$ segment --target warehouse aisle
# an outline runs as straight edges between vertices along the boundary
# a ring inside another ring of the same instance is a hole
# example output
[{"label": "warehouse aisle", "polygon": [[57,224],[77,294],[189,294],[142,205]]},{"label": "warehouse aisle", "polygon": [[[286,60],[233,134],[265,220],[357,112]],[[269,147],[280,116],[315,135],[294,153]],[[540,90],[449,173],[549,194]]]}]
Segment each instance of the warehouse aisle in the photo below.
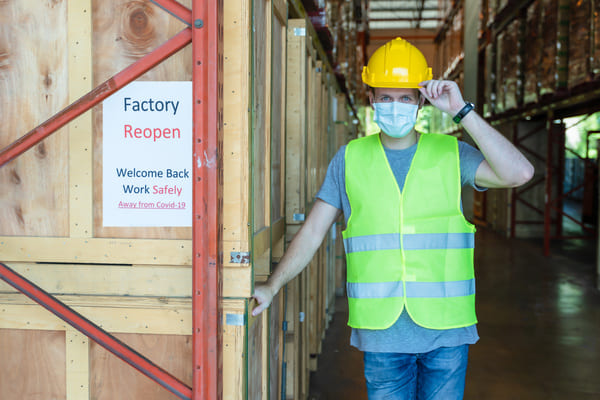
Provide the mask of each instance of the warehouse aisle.
[{"label": "warehouse aisle", "polygon": [[[505,400],[509,399],[544,400],[553,399],[588,400],[600,398],[600,340],[600,293],[594,288],[595,274],[595,246],[593,242],[573,241],[553,247],[553,255],[547,259],[542,256],[541,241],[509,240],[487,230],[478,229],[476,259],[480,342],[471,347],[465,399]],[[328,331],[320,358],[318,371],[311,376],[311,399],[366,399],[362,370],[362,354],[348,346],[350,331],[346,326],[347,310],[344,299],[338,298],[336,313]]]}]

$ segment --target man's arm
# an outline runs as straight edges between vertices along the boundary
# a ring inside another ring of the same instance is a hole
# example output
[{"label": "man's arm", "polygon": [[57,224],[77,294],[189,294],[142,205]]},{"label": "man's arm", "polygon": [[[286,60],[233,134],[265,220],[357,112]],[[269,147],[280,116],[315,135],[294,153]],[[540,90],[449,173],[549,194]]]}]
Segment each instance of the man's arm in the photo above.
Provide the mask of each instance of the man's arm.
[{"label": "man's arm", "polygon": [[251,313],[255,316],[259,314],[269,306],[273,298],[277,292],[303,270],[313,257],[323,240],[330,227],[340,214],[340,210],[321,200],[317,199],[303,225],[291,242],[289,247],[282,258],[277,267],[266,283],[262,285],[256,285],[253,297],[259,304]]},{"label": "man's arm", "polygon": [[[515,146],[474,111],[470,111],[460,122],[475,142],[485,158],[476,171],[475,182],[478,186],[490,188],[503,188],[521,186],[533,177],[534,169],[532,165]],[[454,117],[465,104],[457,84],[451,81],[438,81],[432,80],[420,83],[425,86],[419,90],[434,106]]]}]

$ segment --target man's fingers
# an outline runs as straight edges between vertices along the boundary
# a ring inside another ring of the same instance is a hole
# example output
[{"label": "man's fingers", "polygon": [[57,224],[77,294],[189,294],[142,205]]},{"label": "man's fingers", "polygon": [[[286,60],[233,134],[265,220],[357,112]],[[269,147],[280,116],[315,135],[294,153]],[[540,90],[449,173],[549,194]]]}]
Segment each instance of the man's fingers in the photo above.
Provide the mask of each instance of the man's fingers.
[{"label": "man's fingers", "polygon": [[267,302],[258,305],[258,306],[253,309],[252,314],[254,316],[256,316],[263,312],[269,305],[269,303],[265,303]]},{"label": "man's fingers", "polygon": [[427,89],[427,87],[422,87],[424,88],[419,88],[419,90],[427,100],[431,101],[432,98],[430,94]]}]

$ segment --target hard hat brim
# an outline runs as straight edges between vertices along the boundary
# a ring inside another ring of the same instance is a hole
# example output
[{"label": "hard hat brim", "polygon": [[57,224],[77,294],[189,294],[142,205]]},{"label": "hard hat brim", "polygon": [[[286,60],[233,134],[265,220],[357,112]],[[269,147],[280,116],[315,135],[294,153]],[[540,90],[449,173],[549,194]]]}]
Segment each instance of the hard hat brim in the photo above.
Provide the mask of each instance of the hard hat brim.
[{"label": "hard hat brim", "polygon": [[371,84],[364,82],[369,86],[375,88],[411,88],[418,89],[422,87],[424,87],[418,84],[418,82],[409,82],[405,83],[391,82],[388,83],[384,82],[379,82],[376,84]]}]

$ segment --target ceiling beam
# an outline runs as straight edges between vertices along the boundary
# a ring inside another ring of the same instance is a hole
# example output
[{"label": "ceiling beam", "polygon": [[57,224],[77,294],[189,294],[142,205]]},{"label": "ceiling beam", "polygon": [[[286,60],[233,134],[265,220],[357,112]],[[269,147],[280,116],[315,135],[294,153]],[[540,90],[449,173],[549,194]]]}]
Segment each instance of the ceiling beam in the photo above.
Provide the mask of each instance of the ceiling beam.
[{"label": "ceiling beam", "polygon": [[421,0],[419,7],[417,25],[417,29],[419,29],[422,18],[423,11],[425,4],[425,0]]},{"label": "ceiling beam", "polygon": [[[388,18],[369,18],[369,22],[388,22],[399,21],[412,22],[419,20],[415,18],[399,17],[390,17]],[[442,21],[442,18],[427,17],[425,18],[421,18],[419,19],[420,21]]]},{"label": "ceiling beam", "polygon": [[[416,12],[420,10],[420,9],[413,7],[394,7],[376,8],[370,7],[368,12],[392,12],[401,11]],[[438,11],[440,10],[436,7],[423,7],[422,11]]]}]

